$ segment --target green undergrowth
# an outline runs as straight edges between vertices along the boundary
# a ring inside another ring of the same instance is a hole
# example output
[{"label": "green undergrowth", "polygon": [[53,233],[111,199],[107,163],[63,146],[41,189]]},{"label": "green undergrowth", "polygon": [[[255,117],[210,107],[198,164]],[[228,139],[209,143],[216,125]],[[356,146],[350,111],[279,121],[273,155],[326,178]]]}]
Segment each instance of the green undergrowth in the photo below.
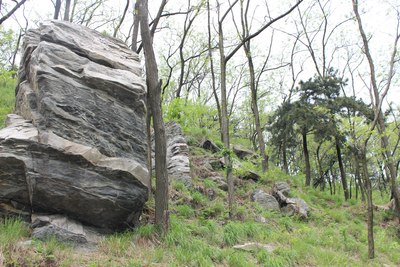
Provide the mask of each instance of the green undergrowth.
[{"label": "green undergrowth", "polygon": [[0,128],[3,128],[4,126],[6,115],[12,112],[14,108],[15,102],[15,85],[16,81],[15,80],[12,76],[12,72],[2,72],[4,73],[0,73]]},{"label": "green undergrowth", "polygon": [[[398,266],[400,262],[400,253],[399,226],[392,222],[393,215],[383,211],[375,211],[375,238],[376,258],[369,261],[367,253],[366,205],[359,200],[353,200],[352,203],[343,201],[340,195],[331,196],[329,192],[311,188],[301,189],[295,187],[303,177],[299,176],[287,181],[292,185],[291,196],[301,197],[311,206],[310,217],[306,220],[295,217],[289,217],[276,212],[266,211],[250,201],[251,192],[257,187],[268,191],[271,183],[263,178],[259,183],[247,182],[237,187],[234,219],[229,219],[226,205],[227,197],[226,192],[215,188],[215,184],[209,179],[201,180],[196,178],[194,186],[189,188],[178,182],[174,182],[171,187],[170,220],[170,228],[168,233],[161,237],[153,224],[147,223],[136,229],[108,236],[99,245],[95,252],[84,252],[61,245],[53,241],[44,242],[36,241],[28,247],[30,255],[38,262],[55,262],[61,266],[383,266]],[[21,248],[14,247],[17,241],[26,239],[29,232],[24,224],[17,220],[5,220],[0,225],[0,240],[4,259],[18,260],[16,253],[21,252]],[[248,251],[238,250],[233,246],[254,242],[272,247],[271,251],[259,247]],[[215,190],[213,200],[206,194],[207,190]],[[259,222],[261,216],[265,222]],[[276,175],[281,173],[275,169]]]},{"label": "green undergrowth", "polygon": [[[30,230],[26,224],[17,219],[7,219],[0,222],[0,266],[172,266],[360,266],[400,266],[400,227],[393,222],[393,214],[382,210],[375,211],[375,239],[376,259],[368,260],[367,245],[366,204],[359,199],[344,200],[340,191],[335,195],[331,195],[329,189],[323,190],[304,187],[304,175],[289,176],[278,168],[271,165],[269,171],[261,176],[259,182],[240,180],[236,181],[233,218],[229,219],[227,204],[227,193],[217,187],[217,183],[209,177],[204,178],[194,177],[194,184],[190,188],[179,182],[172,182],[170,190],[170,229],[166,235],[160,236],[159,231],[152,223],[154,199],[148,203],[141,227],[105,237],[100,243],[95,251],[88,251],[61,244],[55,240],[44,242],[35,240],[22,246],[21,242],[29,240]],[[277,212],[265,211],[257,204],[251,201],[251,194],[256,189],[262,189],[269,192],[276,181],[287,181],[291,188],[290,197],[299,197],[305,200],[310,207],[310,216],[306,219],[287,216]],[[191,156],[204,157],[221,157],[222,153],[214,155],[210,152],[195,146],[204,138],[210,138],[222,149],[222,144],[216,140],[220,137],[210,129],[219,122],[204,116],[210,110],[204,110],[200,113],[186,111],[184,107],[192,103],[172,103],[178,107],[170,110],[169,118],[182,122],[185,133],[191,132],[189,138]],[[2,127],[4,115],[12,111],[14,103],[14,80],[1,81],[0,125]],[[240,162],[240,166],[235,166],[234,171],[235,176],[243,176],[250,171],[261,173],[260,163],[252,159]],[[379,205],[387,203],[389,193],[374,191],[374,202]],[[238,250],[234,246],[252,242],[263,245],[249,250]],[[192,132],[191,126],[199,122],[204,124],[203,128]],[[219,170],[220,176],[224,176],[224,170]],[[192,111],[199,107],[192,106]],[[270,249],[262,248],[267,245]],[[248,147],[244,141],[243,146]],[[239,161],[235,156],[234,161]]]}]

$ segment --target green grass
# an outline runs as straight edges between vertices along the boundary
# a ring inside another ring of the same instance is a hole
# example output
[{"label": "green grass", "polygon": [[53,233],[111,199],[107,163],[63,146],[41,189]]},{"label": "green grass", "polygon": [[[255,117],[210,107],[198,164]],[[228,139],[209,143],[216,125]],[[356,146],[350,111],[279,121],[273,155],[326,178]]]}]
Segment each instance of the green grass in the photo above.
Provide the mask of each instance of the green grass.
[{"label": "green grass", "polygon": [[2,220],[0,220],[0,248],[4,248],[5,247],[16,243],[16,242],[24,237],[28,236],[29,232],[29,231],[25,224],[20,220],[13,218],[6,218]]},{"label": "green grass", "polygon": [[[375,210],[375,239],[376,259],[368,260],[367,247],[366,204],[359,199],[343,200],[342,191],[332,196],[329,191],[303,187],[304,175],[289,176],[278,168],[271,166],[270,170],[261,176],[260,181],[256,183],[251,181],[241,182],[235,188],[234,220],[228,220],[227,201],[227,193],[217,188],[215,182],[209,179],[194,179],[194,187],[189,188],[181,182],[171,182],[170,219],[170,230],[165,236],[161,236],[155,225],[148,223],[129,231],[108,236],[98,245],[97,251],[91,252],[78,251],[52,240],[46,242],[34,241],[31,245],[23,247],[17,245],[19,241],[28,239],[30,231],[24,223],[17,219],[6,219],[0,222],[0,266],[3,259],[11,266],[247,266],[383,266],[400,266],[400,227],[392,221],[393,213]],[[265,211],[258,204],[250,202],[250,195],[258,187],[268,192],[275,181],[287,181],[291,187],[291,195],[304,199],[310,205],[311,213],[307,220],[285,216],[278,212]],[[0,127],[3,126],[5,115],[11,112],[14,106],[14,80],[0,76]],[[241,251],[232,247],[247,242],[255,242],[271,245],[275,249],[271,252],[260,248],[253,251]],[[252,170],[261,173],[259,165],[246,161],[235,171],[239,174]],[[374,203],[385,204],[389,195],[374,191]],[[191,147],[192,155],[210,155],[210,152],[197,148]],[[193,143],[198,143],[205,130],[192,134]],[[206,190],[215,190],[215,199],[210,200],[206,194]],[[266,223],[256,221],[261,216],[265,219]],[[154,206],[154,202],[146,204],[150,207]],[[224,176],[223,169],[220,174]]]},{"label": "green grass", "polygon": [[[173,188],[178,192],[171,202],[170,231],[161,238],[153,224],[145,224],[137,229],[109,236],[100,243],[97,251],[90,253],[76,252],[53,241],[35,243],[29,252],[34,264],[45,262],[56,262],[63,266],[244,266],[381,266],[385,264],[389,266],[400,266],[400,251],[399,226],[391,222],[392,214],[381,211],[375,211],[375,235],[376,259],[368,260],[367,250],[366,205],[358,201],[353,205],[343,201],[341,196],[331,196],[328,191],[323,192],[318,189],[304,189],[295,187],[297,182],[295,177],[290,181],[293,186],[292,195],[303,197],[311,207],[311,216],[306,220],[285,216],[276,212],[265,211],[253,203],[249,202],[249,193],[256,188],[269,189],[265,182],[243,184],[241,193],[236,195],[237,201],[236,209],[242,219],[228,220],[226,208],[226,195],[222,195],[211,201],[199,191],[193,188],[188,188],[181,183],[173,183]],[[17,220],[8,219],[0,224],[0,244],[14,244],[19,240],[26,238],[29,232],[24,224]],[[232,247],[247,242],[255,242],[271,245],[275,249],[271,252],[260,248],[253,251],[241,251]],[[195,180],[195,185],[208,188],[212,185],[209,180]],[[18,261],[19,250],[14,250],[8,258]],[[255,216],[263,216],[268,223],[255,222]]]},{"label": "green grass", "polygon": [[0,74],[0,128],[4,128],[5,119],[7,114],[12,113],[15,103],[15,85],[16,81],[15,79],[11,77],[11,73],[5,72],[7,73]]}]

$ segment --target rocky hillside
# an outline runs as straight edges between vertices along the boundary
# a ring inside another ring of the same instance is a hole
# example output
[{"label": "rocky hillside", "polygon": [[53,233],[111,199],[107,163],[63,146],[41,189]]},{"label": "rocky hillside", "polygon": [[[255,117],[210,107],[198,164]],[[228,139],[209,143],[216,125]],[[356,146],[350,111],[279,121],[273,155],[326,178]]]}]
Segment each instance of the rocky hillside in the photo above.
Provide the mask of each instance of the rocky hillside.
[{"label": "rocky hillside", "polygon": [[[28,264],[47,266],[292,266],[399,266],[400,251],[398,226],[393,222],[391,213],[381,210],[376,211],[376,246],[378,258],[368,261],[365,213],[365,204],[358,200],[353,200],[349,203],[343,201],[341,195],[330,195],[329,192],[311,188],[302,189],[303,176],[289,176],[275,168],[264,174],[260,174],[258,168],[245,159],[236,158],[235,205],[234,219],[229,220],[227,209],[227,195],[223,180],[224,173],[220,159],[223,155],[200,147],[201,139],[194,145],[189,146],[190,152],[192,179],[190,186],[179,180],[172,181],[170,191],[170,231],[162,238],[152,224],[154,216],[153,200],[146,204],[139,228],[103,237],[95,247],[79,246],[51,239],[44,242],[30,240],[29,229],[18,221],[6,220],[1,224],[0,239],[2,246],[3,262],[14,261],[21,265]],[[293,204],[291,200],[300,198],[309,205],[305,217],[298,205]],[[282,203],[276,196],[281,194],[289,200],[289,204]],[[249,179],[248,173],[259,173],[258,179]],[[385,198],[375,197],[383,203]],[[29,255],[29,260],[25,257],[20,255]]]}]

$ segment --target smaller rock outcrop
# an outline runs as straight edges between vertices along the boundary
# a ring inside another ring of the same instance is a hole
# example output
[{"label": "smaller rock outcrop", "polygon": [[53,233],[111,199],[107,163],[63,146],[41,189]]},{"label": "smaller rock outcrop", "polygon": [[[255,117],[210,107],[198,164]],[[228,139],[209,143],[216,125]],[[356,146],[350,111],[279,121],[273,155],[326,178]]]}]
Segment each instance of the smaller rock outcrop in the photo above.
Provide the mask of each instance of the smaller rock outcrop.
[{"label": "smaller rock outcrop", "polygon": [[[288,183],[286,182],[280,181],[282,182],[277,182],[273,184],[272,191],[273,193],[277,192],[281,192],[283,195],[288,196],[290,192],[290,187]],[[277,196],[276,196],[274,197],[279,197]]]},{"label": "smaller rock outcrop", "polygon": [[237,245],[233,246],[234,249],[241,250],[254,253],[259,251],[260,250],[265,250],[269,253],[273,253],[275,249],[275,246],[271,244],[265,244],[253,242],[248,242],[250,243],[245,243],[241,245]]},{"label": "smaller rock outcrop", "polygon": [[302,218],[308,218],[309,208],[306,202],[299,198],[289,198],[290,186],[285,182],[276,182],[272,188],[272,192],[270,195],[261,189],[256,189],[251,195],[251,200],[260,204],[260,206],[266,210],[271,210],[280,211],[288,215],[296,215]]},{"label": "smaller rock outcrop", "polygon": [[32,215],[32,223],[31,227],[33,228],[32,238],[44,241],[50,238],[56,238],[58,241],[75,245],[79,245],[91,243],[94,244],[98,243],[102,237],[97,233],[97,229],[82,225],[82,224],[65,216],[61,215]]},{"label": "smaller rock outcrop", "polygon": [[192,181],[190,169],[189,152],[189,148],[182,132],[181,126],[177,122],[171,121],[165,124],[166,139],[167,151],[167,162],[168,174],[171,180],[182,181],[185,185],[190,186],[192,185]]},{"label": "smaller rock outcrop", "polygon": [[308,216],[309,208],[306,202],[303,200],[299,198],[287,198],[286,201],[286,205],[281,208],[281,211],[291,216],[292,215],[297,215],[301,217],[302,218],[307,218]]},{"label": "smaller rock outcrop", "polygon": [[256,182],[260,180],[261,177],[257,172],[250,170],[248,171],[244,174],[240,175],[240,178],[246,180],[252,180]]},{"label": "smaller rock outcrop", "polygon": [[208,139],[204,139],[201,143],[200,146],[201,148],[211,151],[213,153],[218,153],[220,150],[220,148],[212,141]]},{"label": "smaller rock outcrop", "polygon": [[275,183],[272,190],[272,194],[279,203],[280,207],[281,207],[281,211],[289,215],[297,215],[301,217],[302,218],[307,218],[308,216],[309,208],[306,202],[303,200],[299,198],[289,198],[288,195],[289,191],[290,193],[290,188],[288,184],[285,182],[277,182],[279,183]]},{"label": "smaller rock outcrop", "polygon": [[244,159],[249,158],[255,155],[253,151],[246,149],[238,145],[234,145],[233,147],[233,151],[238,157],[239,158],[243,160]]},{"label": "smaller rock outcrop", "polygon": [[262,207],[267,210],[271,210],[280,211],[280,207],[278,201],[271,195],[267,193],[260,189],[256,189],[252,194],[251,198],[252,200],[253,201],[259,203],[261,207]]}]

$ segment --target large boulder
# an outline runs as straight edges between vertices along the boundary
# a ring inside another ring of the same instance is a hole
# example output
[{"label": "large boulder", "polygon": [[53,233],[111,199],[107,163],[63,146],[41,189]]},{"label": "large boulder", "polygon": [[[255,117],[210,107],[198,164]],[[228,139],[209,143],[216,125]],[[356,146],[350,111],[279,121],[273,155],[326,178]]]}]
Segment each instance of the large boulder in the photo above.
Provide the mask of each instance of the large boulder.
[{"label": "large boulder", "polygon": [[148,173],[146,163],[145,96],[145,84],[142,78],[138,56],[118,40],[106,37],[97,32],[81,26],[61,21],[44,22],[37,30],[28,31],[23,45],[24,51],[21,64],[17,89],[15,115],[9,115],[6,129],[0,130],[0,214],[61,214],[88,225],[111,230],[123,229],[137,224],[148,195]]},{"label": "large boulder", "polygon": [[16,113],[31,121],[40,130],[50,131],[59,136],[74,142],[98,148],[101,153],[107,156],[133,158],[144,166],[146,162],[145,99],[146,90],[144,82],[140,75],[140,67],[138,56],[130,50],[121,42],[115,39],[107,38],[97,32],[81,26],[61,21],[50,21],[42,24],[38,30],[28,31],[24,45],[24,52],[20,70],[19,83],[17,89],[17,96]]}]

